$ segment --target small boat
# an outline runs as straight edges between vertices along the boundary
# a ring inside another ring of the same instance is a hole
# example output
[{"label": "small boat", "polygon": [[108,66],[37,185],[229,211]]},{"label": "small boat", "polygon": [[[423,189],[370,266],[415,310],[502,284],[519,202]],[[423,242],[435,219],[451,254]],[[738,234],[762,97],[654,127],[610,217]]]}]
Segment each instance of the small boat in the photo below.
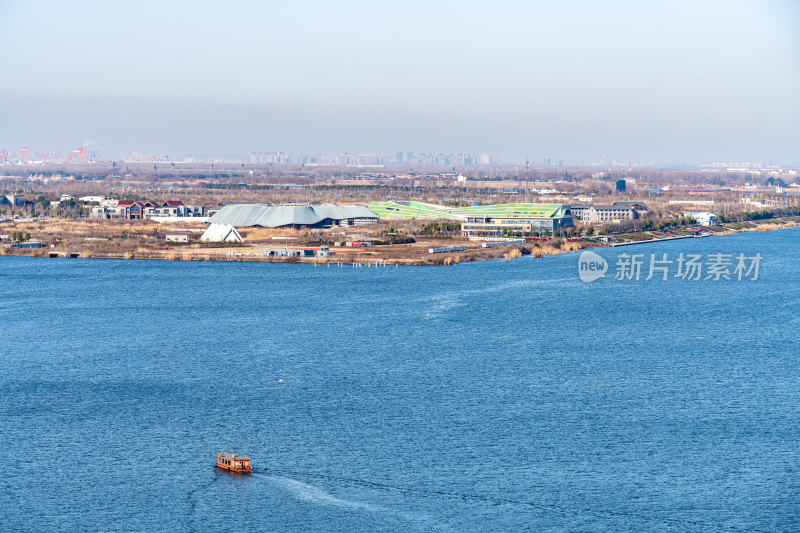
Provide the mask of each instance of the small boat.
[{"label": "small boat", "polygon": [[249,457],[240,457],[232,453],[221,453],[216,456],[217,459],[216,466],[222,469],[240,473],[248,473],[252,472],[252,468]]}]

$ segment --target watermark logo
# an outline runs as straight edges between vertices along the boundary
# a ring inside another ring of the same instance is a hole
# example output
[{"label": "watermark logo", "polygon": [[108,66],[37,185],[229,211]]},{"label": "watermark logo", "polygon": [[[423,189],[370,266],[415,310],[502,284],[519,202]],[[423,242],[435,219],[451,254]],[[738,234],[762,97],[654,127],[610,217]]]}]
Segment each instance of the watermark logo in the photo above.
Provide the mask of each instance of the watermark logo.
[{"label": "watermark logo", "polygon": [[578,264],[579,276],[582,281],[588,283],[592,282],[604,276],[608,269],[608,263],[603,257],[596,253],[591,251],[583,251],[580,256]]},{"label": "watermark logo", "polygon": [[[702,280],[715,281],[741,281],[746,280],[755,281],[759,279],[759,271],[763,257],[758,253],[752,256],[717,253],[705,255],[688,253],[670,257],[666,254],[649,254],[649,258],[644,254],[619,253],[616,259],[614,279],[620,281],[660,280],[665,281],[671,278],[687,281],[698,281]],[[579,276],[581,280],[588,283],[605,276],[608,266],[606,260],[594,252],[584,250],[579,257]]]}]

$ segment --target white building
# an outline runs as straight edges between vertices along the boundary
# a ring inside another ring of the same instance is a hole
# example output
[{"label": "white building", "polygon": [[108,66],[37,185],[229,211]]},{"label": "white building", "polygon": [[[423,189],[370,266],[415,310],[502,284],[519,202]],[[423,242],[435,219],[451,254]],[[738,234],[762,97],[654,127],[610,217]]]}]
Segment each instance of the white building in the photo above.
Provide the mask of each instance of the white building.
[{"label": "white building", "polygon": [[102,202],[106,199],[104,196],[84,196],[79,198],[79,201],[87,203],[96,203],[100,204]]},{"label": "white building", "polygon": [[699,225],[708,226],[713,225],[716,221],[716,217],[714,213],[708,212],[683,212],[682,215],[693,218],[696,220]]},{"label": "white building", "polygon": [[208,242],[235,242],[242,243],[243,239],[236,229],[231,225],[215,223],[212,223],[200,238],[201,241]]},{"label": "white building", "polygon": [[160,207],[145,207],[143,211],[143,217],[148,219],[153,218],[169,217],[176,218],[188,218],[205,217],[205,208],[201,206],[195,206],[177,205],[171,206],[165,205]]},{"label": "white building", "polygon": [[165,234],[165,238],[166,242],[170,242],[187,243],[189,242],[189,237],[188,233],[178,232],[170,232]]},{"label": "white building", "polygon": [[90,212],[90,218],[97,219],[116,219],[125,218],[125,207],[115,207],[93,207]]}]

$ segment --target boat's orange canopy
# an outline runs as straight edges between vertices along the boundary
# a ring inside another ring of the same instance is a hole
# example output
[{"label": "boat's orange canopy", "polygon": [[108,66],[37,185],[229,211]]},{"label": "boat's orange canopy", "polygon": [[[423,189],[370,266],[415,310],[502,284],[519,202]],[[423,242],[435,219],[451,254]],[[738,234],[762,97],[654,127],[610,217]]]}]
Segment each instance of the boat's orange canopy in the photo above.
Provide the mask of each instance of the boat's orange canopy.
[{"label": "boat's orange canopy", "polygon": [[245,457],[241,457],[233,453],[222,453],[215,456],[219,459],[224,459],[234,461],[249,461],[249,458]]}]

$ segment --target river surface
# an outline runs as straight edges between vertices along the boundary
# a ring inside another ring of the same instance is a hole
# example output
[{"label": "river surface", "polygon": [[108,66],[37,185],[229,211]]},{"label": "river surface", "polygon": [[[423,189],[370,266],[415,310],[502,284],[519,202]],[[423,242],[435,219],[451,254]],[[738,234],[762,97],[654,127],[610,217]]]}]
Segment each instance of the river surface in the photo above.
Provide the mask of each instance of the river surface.
[{"label": "river surface", "polygon": [[[578,255],[429,267],[361,269],[285,264],[44,259],[0,256],[0,518],[1,531],[719,531],[798,531],[800,522],[800,228],[599,250],[611,268],[606,277],[587,284],[578,278]],[[621,253],[676,257],[681,253],[762,255],[758,280],[660,280],[614,280],[614,265]],[[256,473],[235,476],[214,468],[215,453],[231,451],[251,457]]]}]

